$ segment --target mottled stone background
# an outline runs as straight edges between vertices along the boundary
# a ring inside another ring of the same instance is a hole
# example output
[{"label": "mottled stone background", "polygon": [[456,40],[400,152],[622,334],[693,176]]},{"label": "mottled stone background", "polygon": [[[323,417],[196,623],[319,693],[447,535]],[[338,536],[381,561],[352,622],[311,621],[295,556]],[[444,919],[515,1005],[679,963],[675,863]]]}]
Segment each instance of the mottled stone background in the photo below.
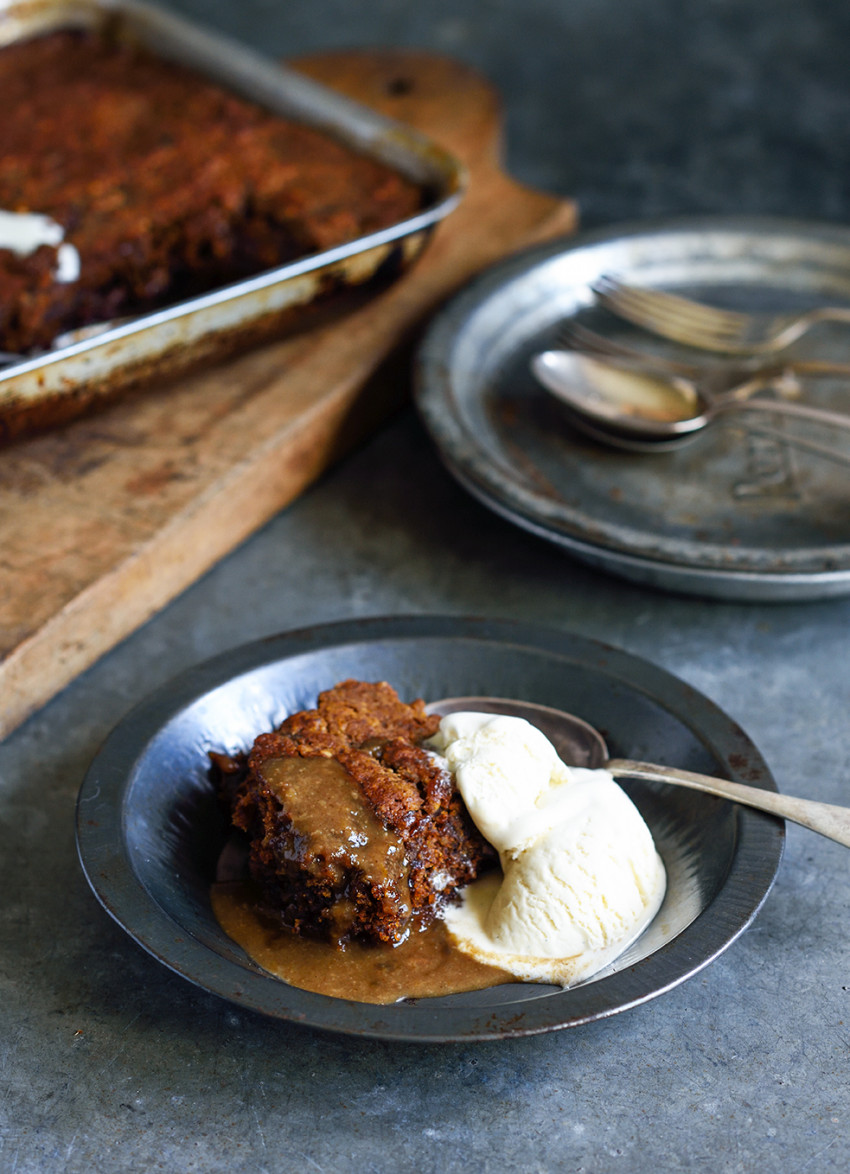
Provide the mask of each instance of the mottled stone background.
[{"label": "mottled stone background", "polygon": [[[0,745],[0,1169],[18,1174],[163,1171],[418,1172],[515,1171],[602,1174],[690,1170],[716,1173],[846,1171],[850,1165],[850,947],[850,859],[846,850],[792,827],[777,883],[756,922],[719,960],[686,984],[633,1011],[569,1032],[498,1044],[425,1046],[351,1042],[256,1017],[194,988],[136,947],[96,904],[78,868],[73,841],[74,800],[88,761],[113,724],[149,691],[203,657],[284,628],[346,617],[412,612],[517,616],[598,637],[662,664],[717,701],[742,724],[771,764],[780,787],[832,802],[850,802],[848,601],[758,607],[669,597],[598,574],[485,511],[448,478],[412,413],[399,419]],[[842,0],[380,0],[358,4],[332,0],[183,0],[173,6],[280,56],[346,45],[407,44],[454,54],[480,67],[504,94],[509,168],[525,182],[579,198],[587,226],[673,213],[759,212],[842,221],[850,218],[850,7]]]}]

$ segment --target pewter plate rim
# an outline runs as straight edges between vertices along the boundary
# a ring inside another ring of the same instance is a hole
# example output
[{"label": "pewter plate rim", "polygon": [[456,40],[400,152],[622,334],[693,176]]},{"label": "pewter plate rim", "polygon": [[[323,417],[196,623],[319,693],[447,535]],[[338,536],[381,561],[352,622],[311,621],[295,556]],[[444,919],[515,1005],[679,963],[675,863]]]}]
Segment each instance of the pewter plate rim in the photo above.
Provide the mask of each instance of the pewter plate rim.
[{"label": "pewter plate rim", "polygon": [[[485,394],[468,362],[483,328],[477,322],[491,312],[487,329],[495,333],[494,322],[512,296],[529,298],[528,284],[551,263],[569,257],[578,276],[567,292],[591,304],[590,281],[601,273],[602,250],[620,247],[630,249],[690,247],[708,257],[739,249],[742,241],[764,250],[805,249],[850,295],[850,230],[842,226],[768,217],[716,217],[679,217],[614,226],[538,246],[493,267],[477,278],[435,319],[418,353],[415,376],[415,400],[421,417],[449,470],[478,498],[501,515],[582,558],[625,577],[681,592],[731,599],[804,600],[850,592],[850,542],[777,549],[718,543],[697,534],[689,540],[677,540],[601,518],[562,496],[538,489],[516,460],[502,450],[495,457],[463,417],[464,400],[480,408]],[[493,362],[493,378],[499,378],[501,357]],[[522,453],[532,472],[535,454]],[[593,459],[593,448],[588,459],[571,451],[574,460]]]},{"label": "pewter plate rim", "polygon": [[743,602],[779,603],[843,597],[850,593],[850,580],[846,571],[825,571],[817,574],[789,573],[778,576],[762,572],[716,573],[700,567],[676,567],[661,561],[608,549],[564,534],[556,534],[535,520],[512,511],[499,500],[490,496],[444,456],[444,464],[467,491],[489,509],[528,532],[555,544],[584,563],[614,574],[638,584],[701,597],[706,600],[737,600]]},{"label": "pewter plate rim", "polygon": [[[682,730],[690,743],[707,750],[724,774],[776,790],[770,771],[744,732],[716,705],[664,669],[598,641],[535,625],[470,617],[413,616],[347,621],[286,633],[227,652],[191,670],[155,692],[116,727],[92,763],[78,796],[76,828],[79,858],[91,888],[106,910],[138,944],[169,968],[205,990],[271,1017],[355,1036],[426,1042],[502,1039],[576,1026],[631,1008],[678,985],[710,963],[742,933],[756,915],[774,882],[784,843],[784,823],[756,811],[726,807],[729,866],[716,893],[694,919],[655,951],[622,969],[566,991],[545,986],[511,1002],[500,987],[470,1003],[431,998],[376,1007],[294,989],[249,963],[229,941],[230,957],[203,940],[211,925],[222,936],[209,911],[200,933],[190,917],[176,921],[139,877],[145,863],[131,843],[148,816],[133,789],[147,764],[161,778],[162,759],[147,762],[176,724],[187,721],[193,744],[177,748],[205,761],[206,748],[196,729],[196,711],[224,699],[230,707],[236,686],[250,699],[256,674],[282,667],[289,674],[325,670],[328,657],[347,666],[379,662],[388,679],[395,665],[416,672],[423,663],[444,697],[457,692],[459,670],[477,657],[507,673],[524,657],[522,694],[535,701],[560,700],[536,682],[541,673],[578,689],[591,676],[604,694],[624,698],[629,706],[649,704],[660,722]],[[179,818],[168,822],[169,833],[184,819],[183,794],[190,784],[179,774],[166,783],[166,793]],[[168,883],[177,886],[178,898],[193,879],[185,859],[171,872],[169,858]],[[194,878],[200,892],[205,879]]]}]

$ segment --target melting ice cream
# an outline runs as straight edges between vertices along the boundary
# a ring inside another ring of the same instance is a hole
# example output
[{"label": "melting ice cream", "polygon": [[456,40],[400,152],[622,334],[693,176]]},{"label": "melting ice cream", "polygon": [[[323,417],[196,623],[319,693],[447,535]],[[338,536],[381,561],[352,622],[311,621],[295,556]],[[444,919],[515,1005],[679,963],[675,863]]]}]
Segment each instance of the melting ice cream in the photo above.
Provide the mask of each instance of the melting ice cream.
[{"label": "melting ice cream", "polygon": [[525,719],[477,713],[456,713],[444,718],[429,747],[446,760],[474,822],[499,853],[503,872],[488,875],[466,888],[462,904],[448,909],[445,922],[460,948],[482,961],[508,970],[520,978],[569,985],[600,970],[621,953],[653,919],[664,896],[667,877],[650,832],[636,807],[607,771],[572,768],[562,763],[549,740]]}]

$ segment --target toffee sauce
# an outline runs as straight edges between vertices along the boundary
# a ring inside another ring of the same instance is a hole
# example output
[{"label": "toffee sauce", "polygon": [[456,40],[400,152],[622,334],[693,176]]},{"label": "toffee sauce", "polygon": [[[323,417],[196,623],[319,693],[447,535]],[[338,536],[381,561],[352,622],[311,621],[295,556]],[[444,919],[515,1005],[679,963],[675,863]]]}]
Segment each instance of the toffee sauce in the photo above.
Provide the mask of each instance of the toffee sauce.
[{"label": "toffee sauce", "polygon": [[[246,856],[231,842],[222,852],[211,896],[213,912],[225,933],[265,970],[297,988],[335,997],[376,1004],[389,1004],[404,998],[434,997],[481,989],[518,980],[508,972],[481,963],[456,948],[443,922],[437,920],[423,931],[414,928],[405,941],[395,946],[349,942],[344,946],[296,934],[261,913],[258,891],[246,877]],[[262,779],[279,800],[310,852],[344,869],[360,869],[379,882],[386,897],[390,898],[405,917],[411,916],[407,867],[402,840],[367,807],[358,786],[337,760],[327,757],[291,757],[266,760],[260,769]],[[332,923],[347,916],[345,900],[336,904]]]},{"label": "toffee sauce", "polygon": [[437,997],[519,981],[513,975],[475,960],[455,947],[443,922],[438,920],[423,932],[414,932],[398,946],[349,943],[344,949],[283,930],[258,912],[256,894],[250,882],[217,882],[211,892],[213,912],[225,933],[265,970],[299,989],[371,1004],[389,1004],[405,998]]},{"label": "toffee sauce", "polygon": [[399,836],[382,822],[367,805],[356,782],[336,759],[322,756],[306,757],[293,756],[269,759],[260,766],[258,775],[280,801],[300,839],[306,840],[309,854],[352,868],[360,869],[378,882],[384,889],[395,887],[401,880],[399,899],[405,914],[410,915],[408,869],[404,860],[404,846]]}]

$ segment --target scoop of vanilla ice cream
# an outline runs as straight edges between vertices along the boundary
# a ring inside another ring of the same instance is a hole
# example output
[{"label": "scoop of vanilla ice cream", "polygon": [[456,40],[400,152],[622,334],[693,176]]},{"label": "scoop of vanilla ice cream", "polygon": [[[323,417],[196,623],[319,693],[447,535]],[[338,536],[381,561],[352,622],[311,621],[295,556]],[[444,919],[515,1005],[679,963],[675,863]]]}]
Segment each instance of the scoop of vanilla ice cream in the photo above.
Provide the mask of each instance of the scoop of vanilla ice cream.
[{"label": "scoop of vanilla ice cream", "polygon": [[597,971],[623,951],[655,915],[663,898],[667,878],[650,832],[635,806],[607,771],[566,767],[546,737],[524,719],[475,713],[457,713],[444,718],[429,746],[446,760],[476,826],[499,852],[502,870],[467,887],[461,905],[448,908],[445,917],[449,931],[464,951],[524,978],[568,985]]},{"label": "scoop of vanilla ice cream", "polygon": [[482,835],[500,852],[514,850],[521,845],[524,835],[533,836],[537,833],[535,814],[537,802],[567,777],[568,769],[558,757],[550,741],[535,726],[522,719],[461,711],[443,718],[438,731],[428,744],[443,757],[456,782],[472,818]]}]

